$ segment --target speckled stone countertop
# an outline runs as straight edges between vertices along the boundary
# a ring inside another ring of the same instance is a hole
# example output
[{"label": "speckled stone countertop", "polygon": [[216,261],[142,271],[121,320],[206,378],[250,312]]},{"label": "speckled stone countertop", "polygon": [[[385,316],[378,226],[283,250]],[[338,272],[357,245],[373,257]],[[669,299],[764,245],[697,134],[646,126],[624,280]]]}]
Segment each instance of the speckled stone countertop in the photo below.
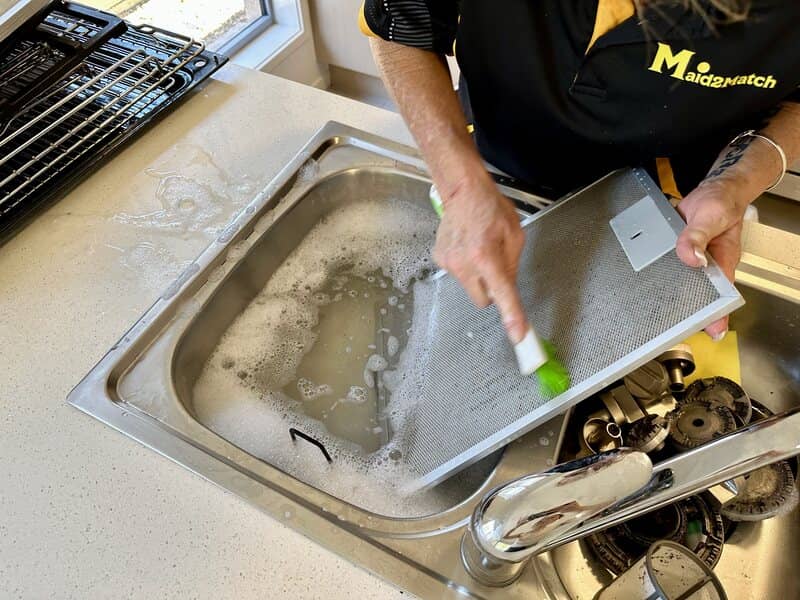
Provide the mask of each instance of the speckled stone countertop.
[{"label": "speckled stone countertop", "polygon": [[176,110],[62,200],[45,211],[0,250],[0,597],[5,598],[305,598],[393,598],[402,593],[266,516],[248,504],[66,404],[67,393],[213,237],[233,213],[265,185],[326,120],[335,120],[408,143],[408,134],[398,115],[268,75],[228,66]]}]

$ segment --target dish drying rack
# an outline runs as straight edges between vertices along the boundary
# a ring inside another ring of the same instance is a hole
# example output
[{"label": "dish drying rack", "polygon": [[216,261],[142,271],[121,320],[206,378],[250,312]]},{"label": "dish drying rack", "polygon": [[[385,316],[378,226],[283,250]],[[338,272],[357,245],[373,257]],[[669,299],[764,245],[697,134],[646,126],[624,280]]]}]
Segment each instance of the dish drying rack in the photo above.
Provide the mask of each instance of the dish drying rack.
[{"label": "dish drying rack", "polygon": [[148,25],[133,26],[112,15],[69,2],[54,2],[0,44],[0,237],[36,208],[73,186],[146,126],[224,64],[228,59],[205,49],[204,43]]}]

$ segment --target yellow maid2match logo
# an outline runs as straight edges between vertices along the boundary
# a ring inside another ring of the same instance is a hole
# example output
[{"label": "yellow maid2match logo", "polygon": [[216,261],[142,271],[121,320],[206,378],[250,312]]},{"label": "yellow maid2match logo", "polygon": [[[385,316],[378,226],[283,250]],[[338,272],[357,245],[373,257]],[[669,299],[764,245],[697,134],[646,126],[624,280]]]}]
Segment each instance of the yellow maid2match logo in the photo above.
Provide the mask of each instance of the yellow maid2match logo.
[{"label": "yellow maid2match logo", "polygon": [[700,62],[691,70],[696,52],[684,49],[674,54],[670,45],[663,43],[658,43],[658,49],[649,70],[658,73],[662,74],[666,71],[671,77],[684,81],[711,88],[725,88],[744,85],[767,89],[776,87],[777,81],[773,76],[756,74],[725,76],[712,73],[711,63],[704,61]]}]

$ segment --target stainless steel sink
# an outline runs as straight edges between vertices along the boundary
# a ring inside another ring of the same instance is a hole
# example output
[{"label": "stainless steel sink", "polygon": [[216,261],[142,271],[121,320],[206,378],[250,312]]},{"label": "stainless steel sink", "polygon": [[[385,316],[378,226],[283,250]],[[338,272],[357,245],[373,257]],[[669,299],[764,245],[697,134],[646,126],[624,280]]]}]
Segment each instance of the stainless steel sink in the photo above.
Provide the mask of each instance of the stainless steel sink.
[{"label": "stainless steel sink", "polygon": [[[800,304],[762,290],[739,286],[748,304],[732,316],[731,326],[738,333],[743,386],[751,396],[775,412],[782,412],[800,404]],[[789,514],[758,523],[739,522],[731,537],[727,539],[715,572],[724,584],[731,599],[793,598],[800,597],[800,579],[793,572],[800,556],[800,510],[796,509]],[[536,563],[541,579],[553,581],[554,598],[592,598],[595,593],[611,581],[611,575],[601,567],[582,540],[555,549],[548,555],[541,556]]]},{"label": "stainless steel sink", "polygon": [[[225,431],[218,429],[214,420],[198,408],[194,387],[205,365],[223,335],[310,231],[333,211],[367,198],[389,201],[393,198],[404,198],[423,207],[433,224],[437,219],[427,200],[430,183],[418,174],[380,166],[353,166],[341,171],[336,165],[329,174],[317,173],[315,183],[294,202],[288,201],[285,210],[276,215],[263,235],[253,235],[254,241],[230,271],[218,270],[211,280],[222,279],[197,313],[189,318],[174,346],[169,351],[172,357],[161,356],[172,364],[170,379],[163,383],[175,386],[172,400],[185,415],[180,422],[190,436],[197,422],[225,438]],[[411,517],[425,516],[426,512],[443,510],[461,502],[484,485],[500,456],[495,454],[463,471],[415,502],[401,502],[399,498],[391,498],[392,490],[384,487],[379,479],[375,478],[374,488],[367,493],[363,488],[342,490],[338,499],[368,510],[375,510],[367,499],[378,493],[382,496],[379,502],[392,516]],[[308,457],[307,468],[323,466],[317,480],[310,477],[310,468],[289,473],[334,495],[338,486],[330,480],[343,472],[335,469],[329,473],[323,455],[313,450]],[[338,437],[372,428],[378,423],[368,410],[347,414],[347,423],[337,422],[344,431]],[[328,169],[330,163],[359,152],[343,143],[333,145],[305,169]],[[271,459],[268,451],[251,442],[241,448],[267,462]],[[277,433],[282,437],[278,443],[291,453],[295,452],[287,427]],[[135,376],[121,386],[140,394],[141,385]],[[138,395],[128,402],[146,410],[150,407],[149,400],[142,402]],[[365,438],[368,445],[374,442],[373,436],[367,434],[350,440]],[[233,242],[239,254],[244,250],[240,242]],[[344,324],[336,322],[337,336]],[[376,290],[372,289],[372,298],[366,303],[373,304]],[[148,371],[142,378],[151,379]],[[370,446],[367,450],[374,451],[378,447]],[[377,397],[369,400],[377,405]],[[229,441],[236,442],[235,433]],[[298,189],[306,189],[302,182]],[[268,429],[263,435],[272,435]]]},{"label": "stainless steel sink", "polygon": [[[537,558],[515,585],[501,589],[487,588],[473,581],[461,565],[459,550],[463,528],[478,498],[491,487],[530,472],[548,469],[556,459],[567,414],[555,419],[472,467],[470,473],[442,484],[441,494],[451,501],[432,514],[412,513],[403,516],[378,514],[359,506],[359,498],[348,494],[334,496],[306,483],[218,435],[199,420],[193,398],[194,383],[221,336],[316,221],[360,191],[376,198],[405,197],[426,205],[429,180],[416,151],[337,124],[328,124],[162,296],[70,394],[70,403],[246,500],[276,518],[363,567],[422,597],[563,598],[592,598],[605,577],[577,542]],[[775,411],[798,403],[800,392],[800,280],[796,266],[781,254],[748,254],[742,270],[747,286],[742,290],[749,303],[733,319],[739,333],[744,385],[752,395]],[[796,512],[763,524],[741,527],[725,549],[718,571],[732,598],[766,598],[779,588],[785,597],[800,595],[800,585],[790,569],[800,555],[800,513]],[[533,212],[546,204],[541,198],[506,188],[502,191]],[[758,247],[774,247],[764,239],[784,234],[766,228],[750,232]],[[753,555],[759,556],[758,569],[746,572]]]}]

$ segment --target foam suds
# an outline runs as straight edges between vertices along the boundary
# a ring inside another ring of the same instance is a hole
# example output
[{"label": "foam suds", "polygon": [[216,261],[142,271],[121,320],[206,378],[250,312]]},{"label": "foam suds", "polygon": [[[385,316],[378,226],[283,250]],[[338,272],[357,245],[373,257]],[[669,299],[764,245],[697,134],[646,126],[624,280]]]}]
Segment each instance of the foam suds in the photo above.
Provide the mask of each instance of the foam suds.
[{"label": "foam suds", "polygon": [[387,350],[389,357],[394,357],[397,353],[400,347],[400,343],[397,337],[390,335],[387,341]]},{"label": "foam suds", "polygon": [[[404,497],[399,491],[411,480],[402,463],[402,440],[415,397],[405,379],[405,373],[422,371],[408,368],[410,361],[423,360],[429,299],[412,284],[431,268],[430,250],[435,237],[436,219],[430,211],[403,200],[352,202],[321,219],[270,278],[265,287],[233,323],[210,358],[194,389],[194,408],[200,421],[239,447],[333,495],[380,514],[406,516],[429,514],[456,504],[470,489],[467,472],[458,483]],[[287,433],[292,426],[321,441],[334,459],[329,466],[317,448],[300,440],[293,445]],[[385,411],[381,401],[390,395]]]},{"label": "foam suds", "polygon": [[257,182],[252,181],[246,174],[231,175],[219,167],[215,162],[212,154],[192,145],[180,144],[175,150],[181,154],[180,164],[162,168],[149,168],[145,172],[150,176],[159,180],[155,194],[158,204],[156,208],[134,213],[121,212],[113,215],[112,221],[143,228],[167,230],[189,238],[194,234],[216,235],[224,229],[228,217],[251,199],[257,188]]},{"label": "foam suds", "polygon": [[[364,382],[369,387],[375,387],[376,375],[378,373],[385,370],[388,366],[388,362],[383,356],[376,354],[372,354],[368,359],[364,369]],[[368,348],[371,346],[375,346],[374,345],[369,345]]]}]

